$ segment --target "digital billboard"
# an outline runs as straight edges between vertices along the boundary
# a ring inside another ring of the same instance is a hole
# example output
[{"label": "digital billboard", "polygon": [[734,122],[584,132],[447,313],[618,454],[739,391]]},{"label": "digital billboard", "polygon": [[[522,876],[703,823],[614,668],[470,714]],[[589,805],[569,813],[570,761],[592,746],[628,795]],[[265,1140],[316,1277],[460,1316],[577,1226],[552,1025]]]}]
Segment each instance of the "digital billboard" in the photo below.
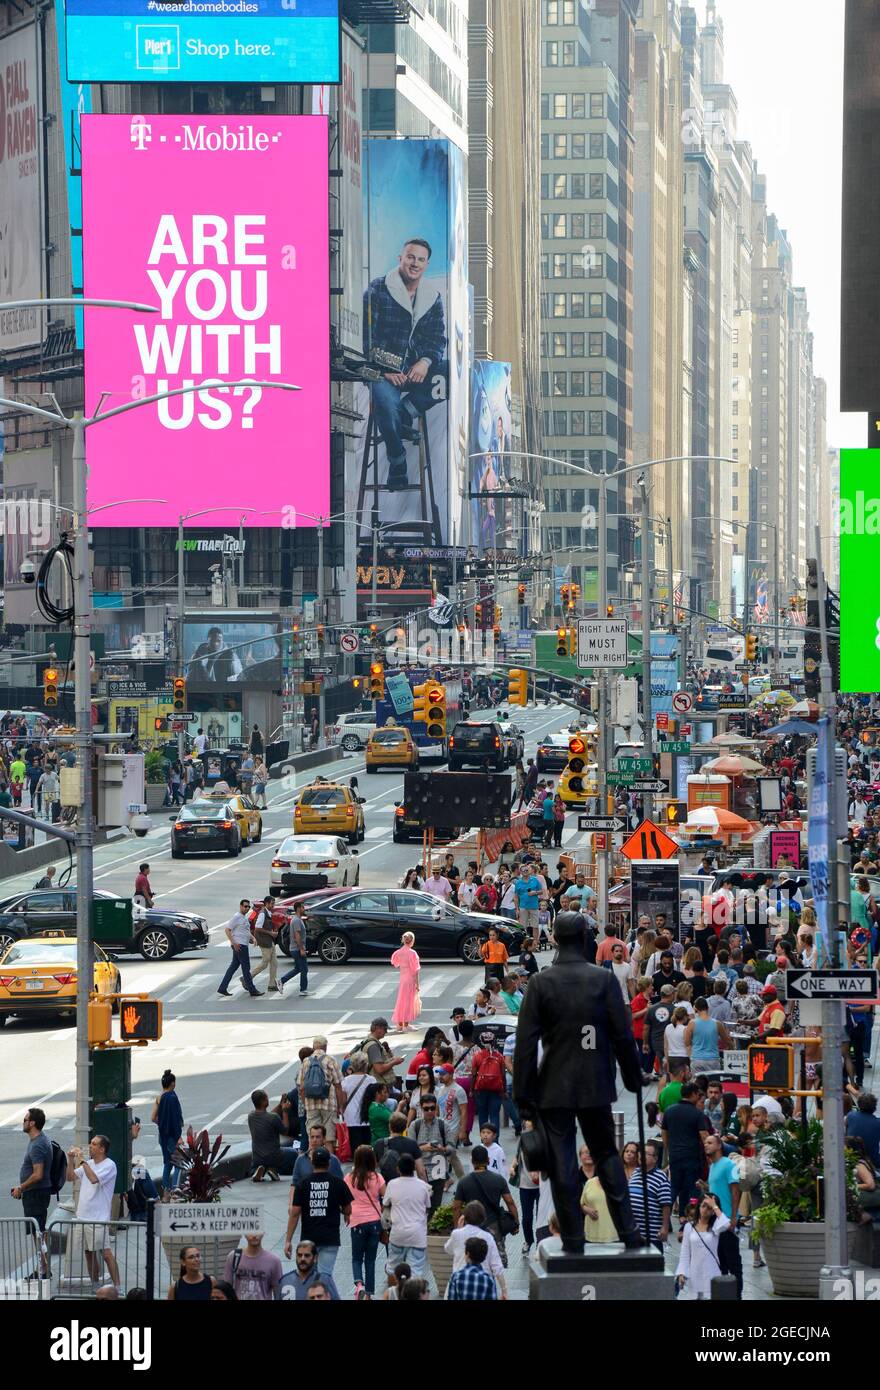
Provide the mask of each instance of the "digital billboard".
[{"label": "digital billboard", "polygon": [[340,80],[339,63],[340,39],[339,0],[210,0],[65,0],[67,14],[68,80],[98,83],[187,82],[236,83],[336,83]]},{"label": "digital billboard", "polygon": [[366,237],[369,253],[364,299],[363,346],[366,360],[382,374],[373,384],[357,388],[357,405],[362,415],[355,442],[356,473],[351,490],[363,519],[359,540],[370,540],[370,516],[375,505],[384,542],[410,540],[441,547],[453,543],[460,530],[467,484],[469,395],[469,350],[464,156],[448,141],[419,139],[366,140],[364,172]]},{"label": "digital billboard", "polygon": [[471,412],[469,485],[470,543],[480,554],[498,549],[498,536],[505,522],[503,497],[497,495],[511,482],[512,414],[511,382],[512,364],[490,361],[475,361],[472,367],[472,395]]},{"label": "digital billboard", "polygon": [[44,319],[37,308],[3,310],[4,303],[42,297],[42,278],[40,180],[41,150],[36,26],[32,23],[0,38],[0,353],[40,343]]},{"label": "digital billboard", "polygon": [[184,672],[188,688],[195,690],[213,690],[219,687],[258,686],[277,686],[281,680],[281,639],[279,622],[274,619],[230,618],[226,616],[217,621],[203,614],[198,620],[188,617],[184,625]]},{"label": "digital billboard", "polygon": [[[231,524],[221,516],[226,508],[247,526],[299,525],[300,513],[329,513],[329,354],[328,125],[325,117],[211,117],[83,115],[84,285],[86,296],[155,305],[159,313],[85,310],[85,395],[89,412],[104,395],[104,410],[182,386],[205,383],[200,391],[142,406],[88,431],[89,507],[144,496],[165,498],[167,505],[115,506],[100,515],[102,526],[173,526],[179,516],[208,507],[218,512],[216,526]],[[275,379],[298,386],[296,393],[222,382]]]},{"label": "digital billboard", "polygon": [[840,690],[849,693],[868,693],[880,691],[880,599],[875,594],[869,575],[876,573],[880,556],[880,454],[875,450],[844,450],[840,454],[839,489],[840,583]]}]

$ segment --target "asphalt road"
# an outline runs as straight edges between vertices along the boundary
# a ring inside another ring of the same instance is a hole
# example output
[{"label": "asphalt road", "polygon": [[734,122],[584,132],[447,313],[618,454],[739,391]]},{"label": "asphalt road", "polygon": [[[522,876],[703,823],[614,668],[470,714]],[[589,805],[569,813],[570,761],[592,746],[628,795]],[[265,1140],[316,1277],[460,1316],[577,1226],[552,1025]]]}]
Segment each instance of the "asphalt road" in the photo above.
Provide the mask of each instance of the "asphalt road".
[{"label": "asphalt road", "polygon": [[[373,1016],[392,1013],[398,978],[389,965],[311,966],[307,997],[290,992],[251,999],[235,986],[234,998],[224,999],[215,993],[229,956],[223,928],[242,896],[262,897],[269,887],[269,865],[276,845],[292,829],[292,810],[298,789],[315,775],[302,773],[294,782],[272,784],[262,843],[247,847],[237,859],[208,855],[171,860],[169,812],[158,812],[154,829],[144,840],[115,842],[96,850],[95,885],[130,895],[139,862],[149,861],[157,902],[203,913],[211,928],[210,948],[165,962],[147,963],[136,957],[121,957],[122,988],[161,997],[165,1006],[163,1039],[132,1053],[132,1105],[145,1122],[138,1147],[152,1167],[160,1155],[149,1113],[164,1068],[174,1069],[186,1122],[236,1141],[247,1137],[246,1118],[254,1088],[266,1089],[274,1100],[287,1085],[300,1048],[319,1032],[329,1037],[331,1053],[344,1053],[365,1036]],[[2,1037],[4,1085],[0,1089],[0,1216],[21,1211],[9,1196],[22,1149],[20,1124],[26,1106],[39,1103],[47,1112],[49,1129],[66,1145],[72,1138],[74,1107],[74,1029],[61,1021],[13,1020],[6,1023]],[[419,857],[419,845],[393,845],[391,835],[394,802],[402,797],[403,774],[387,773],[366,777],[362,754],[352,754],[333,772],[341,777],[357,774],[366,803],[366,840],[360,845],[361,883],[366,886],[396,886]],[[422,975],[423,1026],[447,1021],[454,1005],[471,1001],[483,973],[452,960],[425,964]],[[527,735],[526,754],[532,756],[539,738],[568,725],[567,708],[553,705],[516,713]],[[33,873],[3,881],[4,894],[32,886]],[[421,1035],[404,1037],[404,1051],[414,1050]],[[563,844],[578,837],[573,816]]]}]

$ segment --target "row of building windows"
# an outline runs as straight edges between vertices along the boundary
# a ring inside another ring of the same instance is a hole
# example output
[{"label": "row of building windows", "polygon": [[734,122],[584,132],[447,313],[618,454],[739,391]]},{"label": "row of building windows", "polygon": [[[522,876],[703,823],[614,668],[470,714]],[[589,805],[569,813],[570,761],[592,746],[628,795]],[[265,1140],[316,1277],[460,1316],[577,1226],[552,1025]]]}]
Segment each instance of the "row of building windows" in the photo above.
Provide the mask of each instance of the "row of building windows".
[{"label": "row of building windows", "polygon": [[582,397],[586,395],[593,397],[607,396],[614,401],[617,396],[617,383],[615,377],[601,370],[579,371],[553,370],[541,372],[541,392],[544,397]]},{"label": "row of building windows", "polygon": [[617,417],[603,410],[578,411],[555,410],[543,412],[543,426],[545,436],[567,437],[598,436],[607,435],[615,438],[617,431]]},{"label": "row of building windows", "polygon": [[542,317],[547,318],[565,318],[582,319],[586,317],[595,318],[608,318],[616,322],[616,302],[600,291],[587,293],[575,291],[570,293],[564,292],[556,292],[542,295]]},{"label": "row of building windows", "polygon": [[[541,160],[565,159],[582,160],[586,158],[597,159],[605,158],[606,152],[606,137],[600,133],[578,133],[541,134]],[[614,162],[616,154],[609,141],[607,146],[608,158]]]},{"label": "row of building windows", "polygon": [[590,61],[589,54],[583,43],[578,40],[552,40],[542,43],[542,63],[544,67],[582,67],[589,66]]},{"label": "row of building windows", "polygon": [[617,349],[616,339],[611,335],[600,332],[553,332],[541,333],[541,358],[583,358],[587,356],[595,358],[606,356],[616,361]]},{"label": "row of building windows", "polygon": [[615,184],[603,174],[541,174],[541,196],[543,200],[568,199],[603,199],[606,195],[606,181],[608,199],[616,204],[617,189]]},{"label": "row of building windows", "polygon": [[[541,119],[597,119],[605,116],[605,95],[601,93],[553,93],[543,92],[541,98]],[[613,104],[609,102],[609,117]]]},{"label": "row of building windows", "polygon": [[[541,257],[541,274],[544,279],[553,278],[603,278],[606,272],[604,254],[589,247],[582,252],[564,253],[543,253]],[[614,280],[616,273],[616,263],[608,262],[608,274]]]},{"label": "row of building windows", "polygon": [[562,25],[571,26],[576,23],[577,15],[577,0],[545,0],[544,8],[543,23],[554,27]]},{"label": "row of building windows", "polygon": [[603,213],[541,213],[541,234],[543,240],[573,239],[584,241],[588,235],[591,239],[605,237],[616,242],[616,224]]},{"label": "row of building windows", "polygon": [[548,545],[551,550],[559,550],[565,548],[577,548],[591,545],[591,537],[595,537],[595,531],[585,531],[578,527],[551,527],[546,528],[546,536]]}]

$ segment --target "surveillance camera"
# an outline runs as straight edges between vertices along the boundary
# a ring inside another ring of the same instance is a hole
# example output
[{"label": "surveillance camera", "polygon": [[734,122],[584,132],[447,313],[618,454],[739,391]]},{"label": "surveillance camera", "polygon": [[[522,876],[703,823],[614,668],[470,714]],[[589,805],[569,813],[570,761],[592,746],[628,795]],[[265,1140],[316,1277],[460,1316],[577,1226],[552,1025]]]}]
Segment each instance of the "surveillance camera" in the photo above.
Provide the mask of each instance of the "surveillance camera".
[{"label": "surveillance camera", "polygon": [[637,480],[637,485],[642,486],[645,482],[645,476],[644,471],[638,475]]},{"label": "surveillance camera", "polygon": [[27,584],[34,584],[36,579],[36,569],[34,564],[31,560],[27,558],[21,562],[20,571],[20,577],[23,582]]},{"label": "surveillance camera", "polygon": [[142,813],[132,815],[128,826],[137,838],[144,838],[152,827],[152,819],[147,815]]}]

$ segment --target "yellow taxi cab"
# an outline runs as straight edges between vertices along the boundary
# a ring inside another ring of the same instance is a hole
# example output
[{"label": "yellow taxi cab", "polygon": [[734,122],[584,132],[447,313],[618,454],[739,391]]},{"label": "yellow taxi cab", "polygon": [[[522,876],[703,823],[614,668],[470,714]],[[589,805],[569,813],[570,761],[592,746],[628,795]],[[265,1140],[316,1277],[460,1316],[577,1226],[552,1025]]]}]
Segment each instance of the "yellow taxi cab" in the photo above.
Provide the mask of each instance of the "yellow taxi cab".
[{"label": "yellow taxi cab", "polygon": [[293,825],[295,834],[333,833],[346,836],[349,844],[355,844],[364,839],[365,821],[361,799],[348,786],[319,777],[314,783],[302,790],[295,804]]},{"label": "yellow taxi cab", "polygon": [[[54,1014],[75,1015],[77,984],[77,937],[60,934],[38,937],[27,937],[13,942],[0,957],[0,1025],[11,1015]],[[99,995],[119,994],[121,987],[120,971],[99,946],[95,945],[94,990]],[[113,1012],[118,1011],[118,1001],[114,1001]]]},{"label": "yellow taxi cab", "polygon": [[218,790],[217,786],[199,792],[198,801],[221,801],[230,806],[241,834],[241,845],[261,842],[263,825],[261,814],[249,796],[244,794]]},{"label": "yellow taxi cab", "polygon": [[375,773],[379,767],[401,767],[411,770],[419,768],[419,750],[407,728],[393,726],[378,729],[370,735],[366,748],[365,760],[367,773]]}]

